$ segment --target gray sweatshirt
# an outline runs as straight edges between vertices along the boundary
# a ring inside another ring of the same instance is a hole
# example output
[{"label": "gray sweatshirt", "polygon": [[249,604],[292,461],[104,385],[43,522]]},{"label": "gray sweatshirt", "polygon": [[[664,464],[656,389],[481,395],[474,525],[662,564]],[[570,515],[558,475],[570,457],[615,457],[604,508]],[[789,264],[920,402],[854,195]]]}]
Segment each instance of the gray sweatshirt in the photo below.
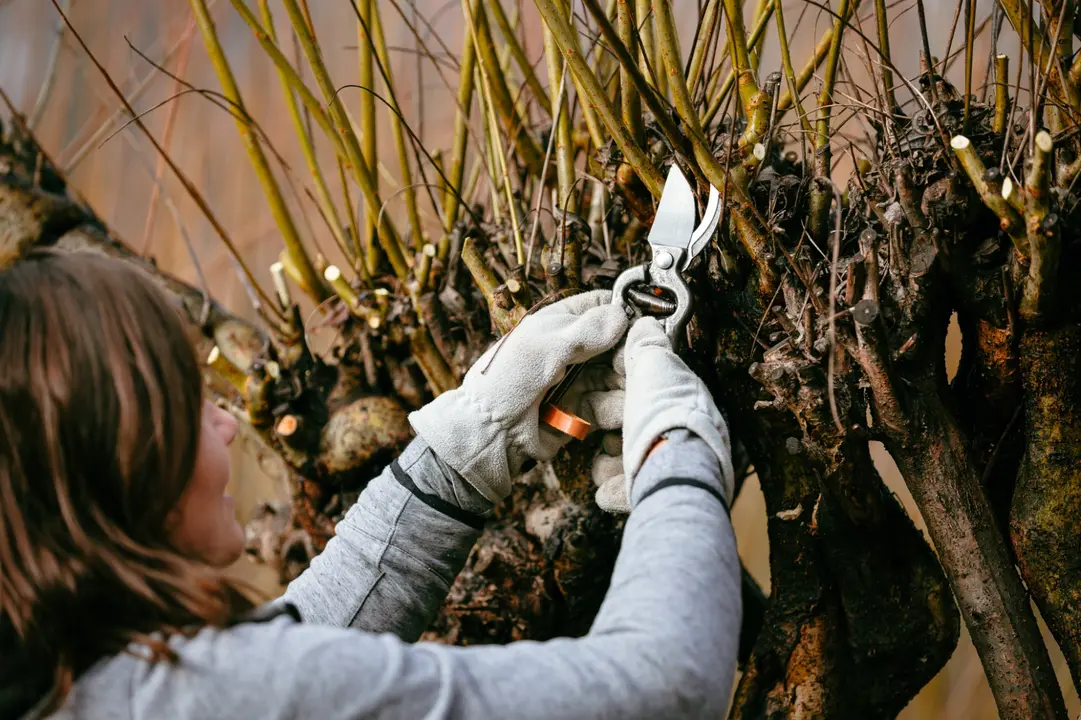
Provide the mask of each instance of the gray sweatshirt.
[{"label": "gray sweatshirt", "polygon": [[[717,460],[704,442],[680,430],[645,463],[633,487],[632,506],[609,591],[586,637],[495,646],[456,647],[414,642],[432,619],[480,532],[434,507],[430,495],[474,513],[486,510],[489,504],[419,441],[413,441],[398,463],[409,479],[396,478],[390,467],[373,480],[337,528],[337,535],[277,602],[289,602],[299,610],[303,623],[286,616],[269,621],[201,631],[194,638],[173,640],[179,664],[154,663],[126,654],[102,660],[79,679],[64,708],[55,717],[65,720],[147,720],[427,718],[431,719],[718,718],[726,711],[735,670],[740,614],[740,570],[732,528],[719,494],[722,484]],[[675,477],[693,484],[671,484]]]}]

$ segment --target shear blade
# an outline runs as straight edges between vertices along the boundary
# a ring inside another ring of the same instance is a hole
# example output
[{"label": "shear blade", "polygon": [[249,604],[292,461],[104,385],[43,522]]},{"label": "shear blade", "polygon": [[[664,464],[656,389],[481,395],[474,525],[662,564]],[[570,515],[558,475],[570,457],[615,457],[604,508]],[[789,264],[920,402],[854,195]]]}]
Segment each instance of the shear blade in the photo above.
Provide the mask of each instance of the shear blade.
[{"label": "shear blade", "polygon": [[685,258],[680,270],[685,270],[691,262],[704,248],[713,234],[719,221],[721,210],[720,193],[711,183],[708,201],[701,221],[690,237]]},{"label": "shear blade", "polygon": [[654,247],[670,247],[686,249],[694,233],[696,209],[694,191],[677,165],[673,164],[670,168],[652,226],[647,240]]}]

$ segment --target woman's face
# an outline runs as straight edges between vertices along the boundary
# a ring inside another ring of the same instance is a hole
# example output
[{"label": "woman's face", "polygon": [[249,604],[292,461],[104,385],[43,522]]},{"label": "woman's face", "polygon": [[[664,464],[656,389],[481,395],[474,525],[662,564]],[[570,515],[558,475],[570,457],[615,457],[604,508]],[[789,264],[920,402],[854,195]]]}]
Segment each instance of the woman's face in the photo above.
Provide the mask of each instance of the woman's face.
[{"label": "woman's face", "polygon": [[193,477],[177,505],[169,515],[166,528],[168,539],[176,549],[189,557],[217,567],[227,566],[239,558],[244,550],[244,532],[236,518],[233,498],[225,492],[229,477],[229,446],[237,432],[237,422],[232,415],[208,401],[204,401],[200,436]]}]

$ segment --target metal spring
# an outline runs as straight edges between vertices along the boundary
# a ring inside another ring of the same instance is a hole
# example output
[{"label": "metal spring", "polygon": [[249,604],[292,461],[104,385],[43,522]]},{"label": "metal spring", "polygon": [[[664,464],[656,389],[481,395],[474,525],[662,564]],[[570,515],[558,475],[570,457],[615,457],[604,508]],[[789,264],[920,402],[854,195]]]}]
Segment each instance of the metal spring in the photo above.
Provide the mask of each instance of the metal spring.
[{"label": "metal spring", "polygon": [[669,315],[676,311],[678,306],[676,302],[667,299],[656,295],[651,292],[632,287],[626,290],[628,298],[636,304],[642,310],[662,315]]}]

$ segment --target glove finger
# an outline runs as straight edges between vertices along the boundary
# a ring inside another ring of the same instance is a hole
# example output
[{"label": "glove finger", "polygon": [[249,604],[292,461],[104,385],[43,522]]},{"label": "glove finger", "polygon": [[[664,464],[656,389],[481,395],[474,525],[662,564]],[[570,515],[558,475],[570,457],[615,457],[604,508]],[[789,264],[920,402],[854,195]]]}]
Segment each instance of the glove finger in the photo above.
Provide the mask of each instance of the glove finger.
[{"label": "glove finger", "polygon": [[591,363],[581,373],[567,392],[567,396],[580,396],[590,392],[623,390],[625,386],[625,379],[614,372],[609,365],[595,365]]},{"label": "glove finger", "polygon": [[625,400],[624,392],[619,390],[588,392],[583,395],[579,403],[579,415],[591,423],[594,428],[604,430],[612,430],[621,428],[623,423]]},{"label": "glove finger", "polygon": [[591,475],[594,485],[599,488],[611,480],[623,476],[622,456],[613,456],[602,453],[598,453],[594,458],[592,464]]},{"label": "glove finger", "polygon": [[546,318],[535,316],[529,317],[507,336],[498,353],[490,363],[477,363],[467,375],[467,380],[484,387],[484,392],[501,397],[497,407],[493,407],[493,418],[514,418],[534,403],[566,374],[569,365],[583,363],[613,348],[623,335],[629,322],[623,310],[610,304],[594,307],[579,317],[554,315]]},{"label": "glove finger", "polygon": [[[568,366],[588,362],[613,349],[623,336],[629,323],[624,311],[614,305],[604,305],[593,308],[578,318],[549,316],[527,326],[525,321],[507,337],[515,344],[504,349],[503,353],[513,359],[508,366],[523,369],[508,376],[502,390],[506,394],[527,396],[538,390],[555,385],[565,376]],[[594,364],[611,367],[609,362],[596,360]]]},{"label": "glove finger", "polygon": [[626,385],[626,377],[616,372],[610,367],[601,379],[603,383],[603,389],[610,390],[624,390]]},{"label": "glove finger", "polygon": [[615,514],[630,514],[631,508],[624,476],[620,475],[609,480],[600,486],[595,494],[595,500],[600,508],[607,512]]},{"label": "glove finger", "polygon": [[575,393],[582,394],[596,391],[622,389],[624,380],[616,374],[609,363],[595,360],[586,364],[568,391],[568,394]]},{"label": "glove finger", "polygon": [[615,349],[613,353],[611,364],[613,371],[618,375],[625,378],[626,374],[626,341],[619,344]]},{"label": "glove finger", "polygon": [[603,452],[613,456],[622,455],[622,442],[623,444],[622,432],[617,431],[606,432],[602,438],[601,447]]},{"label": "glove finger", "polygon": [[539,462],[547,462],[552,460],[562,447],[571,442],[572,438],[561,431],[539,423],[535,446],[528,449],[527,453],[530,458]]},{"label": "glove finger", "polygon": [[536,312],[535,316],[540,317],[558,314],[581,315],[590,309],[603,305],[611,304],[612,292],[608,290],[596,290],[583,293],[579,293],[547,306]]},{"label": "glove finger", "polygon": [[655,317],[644,316],[633,323],[627,335],[627,343],[628,351],[633,354],[638,349],[642,347],[653,346],[671,350],[671,343],[664,331],[662,324]]},{"label": "glove finger", "polygon": [[624,336],[629,325],[629,319],[621,308],[610,304],[593,307],[580,316],[570,321],[554,334],[559,338],[546,337],[540,339],[550,349],[556,341],[565,343],[568,364],[585,362],[614,348]]},{"label": "glove finger", "polygon": [[[557,402],[557,406],[574,413],[593,425],[602,429],[610,429],[622,427],[622,379],[615,375],[610,367],[598,364],[589,363]],[[617,390],[621,393],[619,397],[606,401],[599,397],[587,400],[586,398],[594,394],[602,395]],[[594,403],[607,404],[598,410],[593,407]],[[618,403],[620,407],[609,407]],[[618,413],[618,418],[613,417]]]}]

